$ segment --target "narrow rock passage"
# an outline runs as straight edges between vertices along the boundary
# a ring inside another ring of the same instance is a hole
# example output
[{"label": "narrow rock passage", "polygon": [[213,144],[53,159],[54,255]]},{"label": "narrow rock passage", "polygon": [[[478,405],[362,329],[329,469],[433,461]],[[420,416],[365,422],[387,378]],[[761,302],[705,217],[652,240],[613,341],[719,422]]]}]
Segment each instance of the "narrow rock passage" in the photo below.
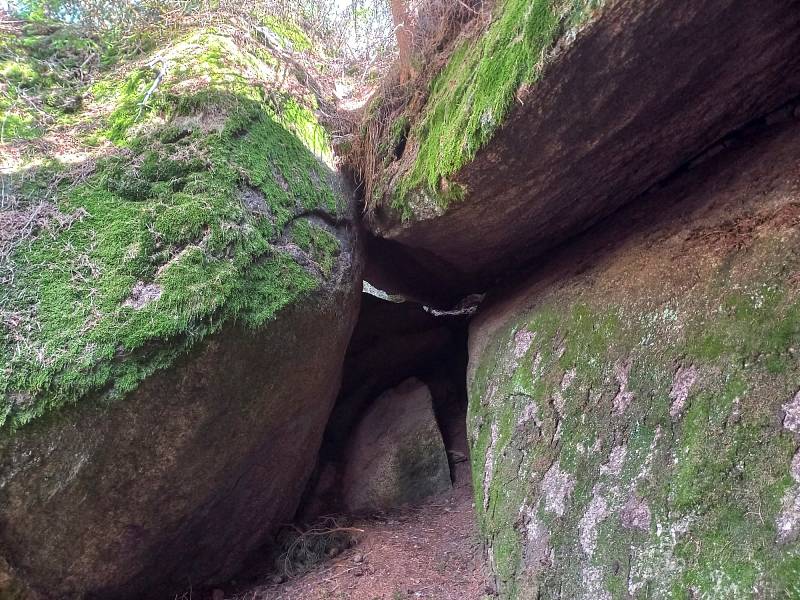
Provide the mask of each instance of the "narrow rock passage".
[{"label": "narrow rock passage", "polygon": [[481,565],[481,553],[475,529],[475,520],[468,464],[461,463],[457,465],[457,478],[452,491],[394,514],[376,516],[355,521],[352,526],[363,530],[356,545],[304,575],[279,585],[269,585],[255,588],[235,596],[232,600],[394,600],[407,599],[452,600],[479,600],[484,594],[484,581]]}]

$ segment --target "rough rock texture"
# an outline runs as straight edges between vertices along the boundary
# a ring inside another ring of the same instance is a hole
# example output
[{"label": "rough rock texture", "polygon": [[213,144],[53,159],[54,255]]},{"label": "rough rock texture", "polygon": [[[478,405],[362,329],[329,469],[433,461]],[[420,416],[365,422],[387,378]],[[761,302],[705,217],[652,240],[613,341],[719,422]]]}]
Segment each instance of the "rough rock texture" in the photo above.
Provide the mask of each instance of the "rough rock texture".
[{"label": "rough rock texture", "polygon": [[341,361],[357,306],[352,292],[344,287],[286,311],[260,332],[225,329],[178,366],[150,378],[125,400],[106,405],[86,402],[0,439],[0,548],[17,575],[37,591],[31,598],[73,598],[85,593],[104,598],[161,598],[187,587],[187,582],[223,581],[235,573],[248,553],[265,541],[270,532],[292,518],[313,464],[339,383]]},{"label": "rough rock texture", "polygon": [[344,505],[352,512],[380,511],[398,507],[450,489],[451,483],[449,466],[441,434],[434,415],[430,390],[419,380],[409,379],[397,387],[384,393],[371,407],[359,424],[350,443],[343,485]]},{"label": "rough rock texture", "polygon": [[[108,159],[84,166],[79,179],[63,187],[58,210],[75,215],[19,246],[10,258],[15,277],[0,295],[0,598],[171,598],[185,590],[231,578],[249,553],[268,540],[274,529],[293,517],[313,465],[340,382],[342,361],[360,307],[362,262],[356,226],[352,223],[353,199],[338,176],[319,159],[327,138],[311,112],[273,81],[279,62],[239,49],[231,39],[211,32],[196,32],[158,55],[172,67],[151,99],[152,112],[140,110],[155,73],[134,71],[121,86],[109,123],[123,124],[124,151],[109,145]],[[254,77],[230,78],[228,68]]]},{"label": "rough rock texture", "polygon": [[[463,286],[462,293],[474,292],[499,273],[506,272],[596,222],[699,155],[727,133],[774,110],[800,93],[800,13],[794,0],[771,0],[755,3],[726,0],[676,3],[668,0],[610,1],[573,41],[562,37],[555,55],[538,81],[520,91],[507,121],[482,151],[447,183],[450,188],[464,187],[464,198],[441,205],[437,190],[426,190],[410,203],[407,222],[389,206],[393,191],[371,221],[372,230],[409,248],[445,281]],[[414,144],[413,126],[409,146]]]},{"label": "rough rock texture", "polygon": [[527,279],[499,292],[471,324],[468,427],[480,529],[488,550],[489,564],[502,598],[796,598],[800,593],[800,440],[796,418],[800,363],[800,127],[796,120],[732,141],[732,148],[679,176],[548,256],[548,262]]},{"label": "rough rock texture", "polygon": [[438,359],[442,356],[455,353],[460,345],[464,345],[465,325],[463,319],[436,317],[425,311],[422,306],[411,302],[397,303],[384,301],[369,295],[364,295],[360,315],[346,356],[341,393],[342,397],[337,406],[337,412],[342,414],[332,417],[343,422],[339,429],[348,430],[349,426],[344,423],[363,410],[365,403],[373,400],[383,391],[399,384],[410,376],[421,376],[436,369]]}]

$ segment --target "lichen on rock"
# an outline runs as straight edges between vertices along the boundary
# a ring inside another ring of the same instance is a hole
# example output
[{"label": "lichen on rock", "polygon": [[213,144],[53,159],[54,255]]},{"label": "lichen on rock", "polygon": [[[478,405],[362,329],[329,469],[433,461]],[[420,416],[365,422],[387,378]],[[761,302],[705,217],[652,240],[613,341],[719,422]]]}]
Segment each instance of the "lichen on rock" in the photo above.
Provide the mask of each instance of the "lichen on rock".
[{"label": "lichen on rock", "polygon": [[[479,312],[471,328],[469,427],[480,528],[501,598],[686,598],[792,597],[800,571],[797,555],[800,528],[797,439],[797,345],[800,340],[800,313],[796,273],[799,268],[797,215],[797,176],[785,176],[797,159],[796,124],[781,131],[762,134],[748,146],[674,180],[684,200],[672,208],[664,200],[674,193],[669,186],[651,193],[621,214],[559,250],[509,297]],[[751,222],[756,230],[743,241],[732,241],[728,232],[745,231]],[[781,185],[760,187],[765,171],[775,173]],[[547,551],[530,537],[533,530],[545,540]],[[525,557],[547,554],[547,560],[528,561]],[[728,201],[733,196],[741,200],[734,211]],[[481,460],[491,454],[491,472]]]}]

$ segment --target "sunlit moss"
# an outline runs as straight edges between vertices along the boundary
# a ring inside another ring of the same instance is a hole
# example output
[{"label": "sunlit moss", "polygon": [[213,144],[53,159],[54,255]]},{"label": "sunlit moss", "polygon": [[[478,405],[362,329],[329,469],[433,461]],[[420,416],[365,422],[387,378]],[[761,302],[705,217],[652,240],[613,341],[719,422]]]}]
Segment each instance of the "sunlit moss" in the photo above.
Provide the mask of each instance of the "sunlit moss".
[{"label": "sunlit moss", "polygon": [[[167,367],[202,340],[233,320],[249,328],[260,328],[283,308],[317,289],[331,273],[340,248],[336,237],[297,216],[311,210],[340,211],[344,203],[334,190],[331,170],[319,159],[328,152],[327,138],[308,107],[279,89],[272,95],[255,76],[274,74],[274,67],[237,48],[228,38],[201,31],[158,54],[170,65],[157,86],[158,69],[132,71],[119,86],[95,84],[93,92],[111,105],[103,134],[125,149],[99,160],[89,177],[60,189],[57,210],[73,218],[70,226],[54,228],[14,252],[14,285],[0,289],[0,307],[21,319],[19,330],[0,329],[0,426],[19,427],[66,404],[100,393],[107,400],[121,397],[154,371]],[[297,260],[284,243],[296,235],[296,243],[320,269],[315,270]],[[55,172],[42,170],[28,191],[34,197],[49,187]],[[151,289],[149,297],[138,298],[137,289]],[[142,101],[152,87],[147,104]]]},{"label": "sunlit moss", "polygon": [[421,118],[411,129],[411,134],[419,143],[419,150],[411,169],[403,178],[392,201],[396,209],[409,216],[410,197],[418,188],[425,188],[429,196],[443,206],[459,199],[464,193],[449,193],[449,186],[444,182],[470,161],[502,125],[515,101],[515,96],[521,86],[535,83],[541,72],[548,50],[566,29],[576,26],[588,18],[594,8],[602,4],[601,0],[574,0],[564,3],[555,3],[550,0],[505,0],[499,3],[496,20],[479,39],[462,42],[431,86],[430,96]]}]

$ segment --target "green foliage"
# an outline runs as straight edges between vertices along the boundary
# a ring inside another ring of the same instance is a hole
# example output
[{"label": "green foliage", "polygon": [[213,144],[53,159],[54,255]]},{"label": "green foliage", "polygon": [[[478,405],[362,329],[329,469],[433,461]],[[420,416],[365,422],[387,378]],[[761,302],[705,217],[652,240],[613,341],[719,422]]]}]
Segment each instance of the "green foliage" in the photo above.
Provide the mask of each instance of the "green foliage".
[{"label": "green foliage", "polygon": [[[120,86],[95,86],[115,107],[108,120],[107,135],[126,149],[100,161],[89,178],[61,187],[57,209],[72,222],[64,227],[52,222],[45,234],[18,248],[12,259],[16,276],[11,286],[0,289],[0,306],[19,326],[0,330],[0,425],[18,427],[55,409],[101,391],[106,400],[121,397],[154,371],[164,369],[206,337],[232,321],[250,328],[260,328],[283,308],[311,293],[332,270],[340,246],[334,236],[296,216],[310,210],[338,211],[342,206],[331,185],[331,172],[312,151],[326,149],[313,114],[289,96],[278,102],[237,74],[244,68],[268,74],[271,68],[218,35],[195,34],[163,55],[175,66],[152,95],[149,109],[137,112],[155,73],[143,70],[133,71]],[[297,235],[297,243],[319,267],[319,272],[306,268],[283,247],[283,236]],[[47,189],[55,173],[42,171],[36,184]],[[202,72],[212,76],[199,81],[193,77]]]},{"label": "green foliage", "polygon": [[424,114],[411,132],[420,143],[419,152],[411,169],[403,178],[393,202],[396,209],[406,210],[413,190],[422,188],[443,207],[458,199],[458,195],[442,193],[443,183],[472,159],[502,125],[514,103],[516,94],[522,86],[534,84],[540,75],[547,52],[567,27],[578,25],[591,14],[591,10],[600,4],[600,0],[572,0],[566,4],[549,0],[504,0],[499,7],[498,17],[485,34],[477,40],[463,42],[450,58],[446,67],[433,82]]}]

